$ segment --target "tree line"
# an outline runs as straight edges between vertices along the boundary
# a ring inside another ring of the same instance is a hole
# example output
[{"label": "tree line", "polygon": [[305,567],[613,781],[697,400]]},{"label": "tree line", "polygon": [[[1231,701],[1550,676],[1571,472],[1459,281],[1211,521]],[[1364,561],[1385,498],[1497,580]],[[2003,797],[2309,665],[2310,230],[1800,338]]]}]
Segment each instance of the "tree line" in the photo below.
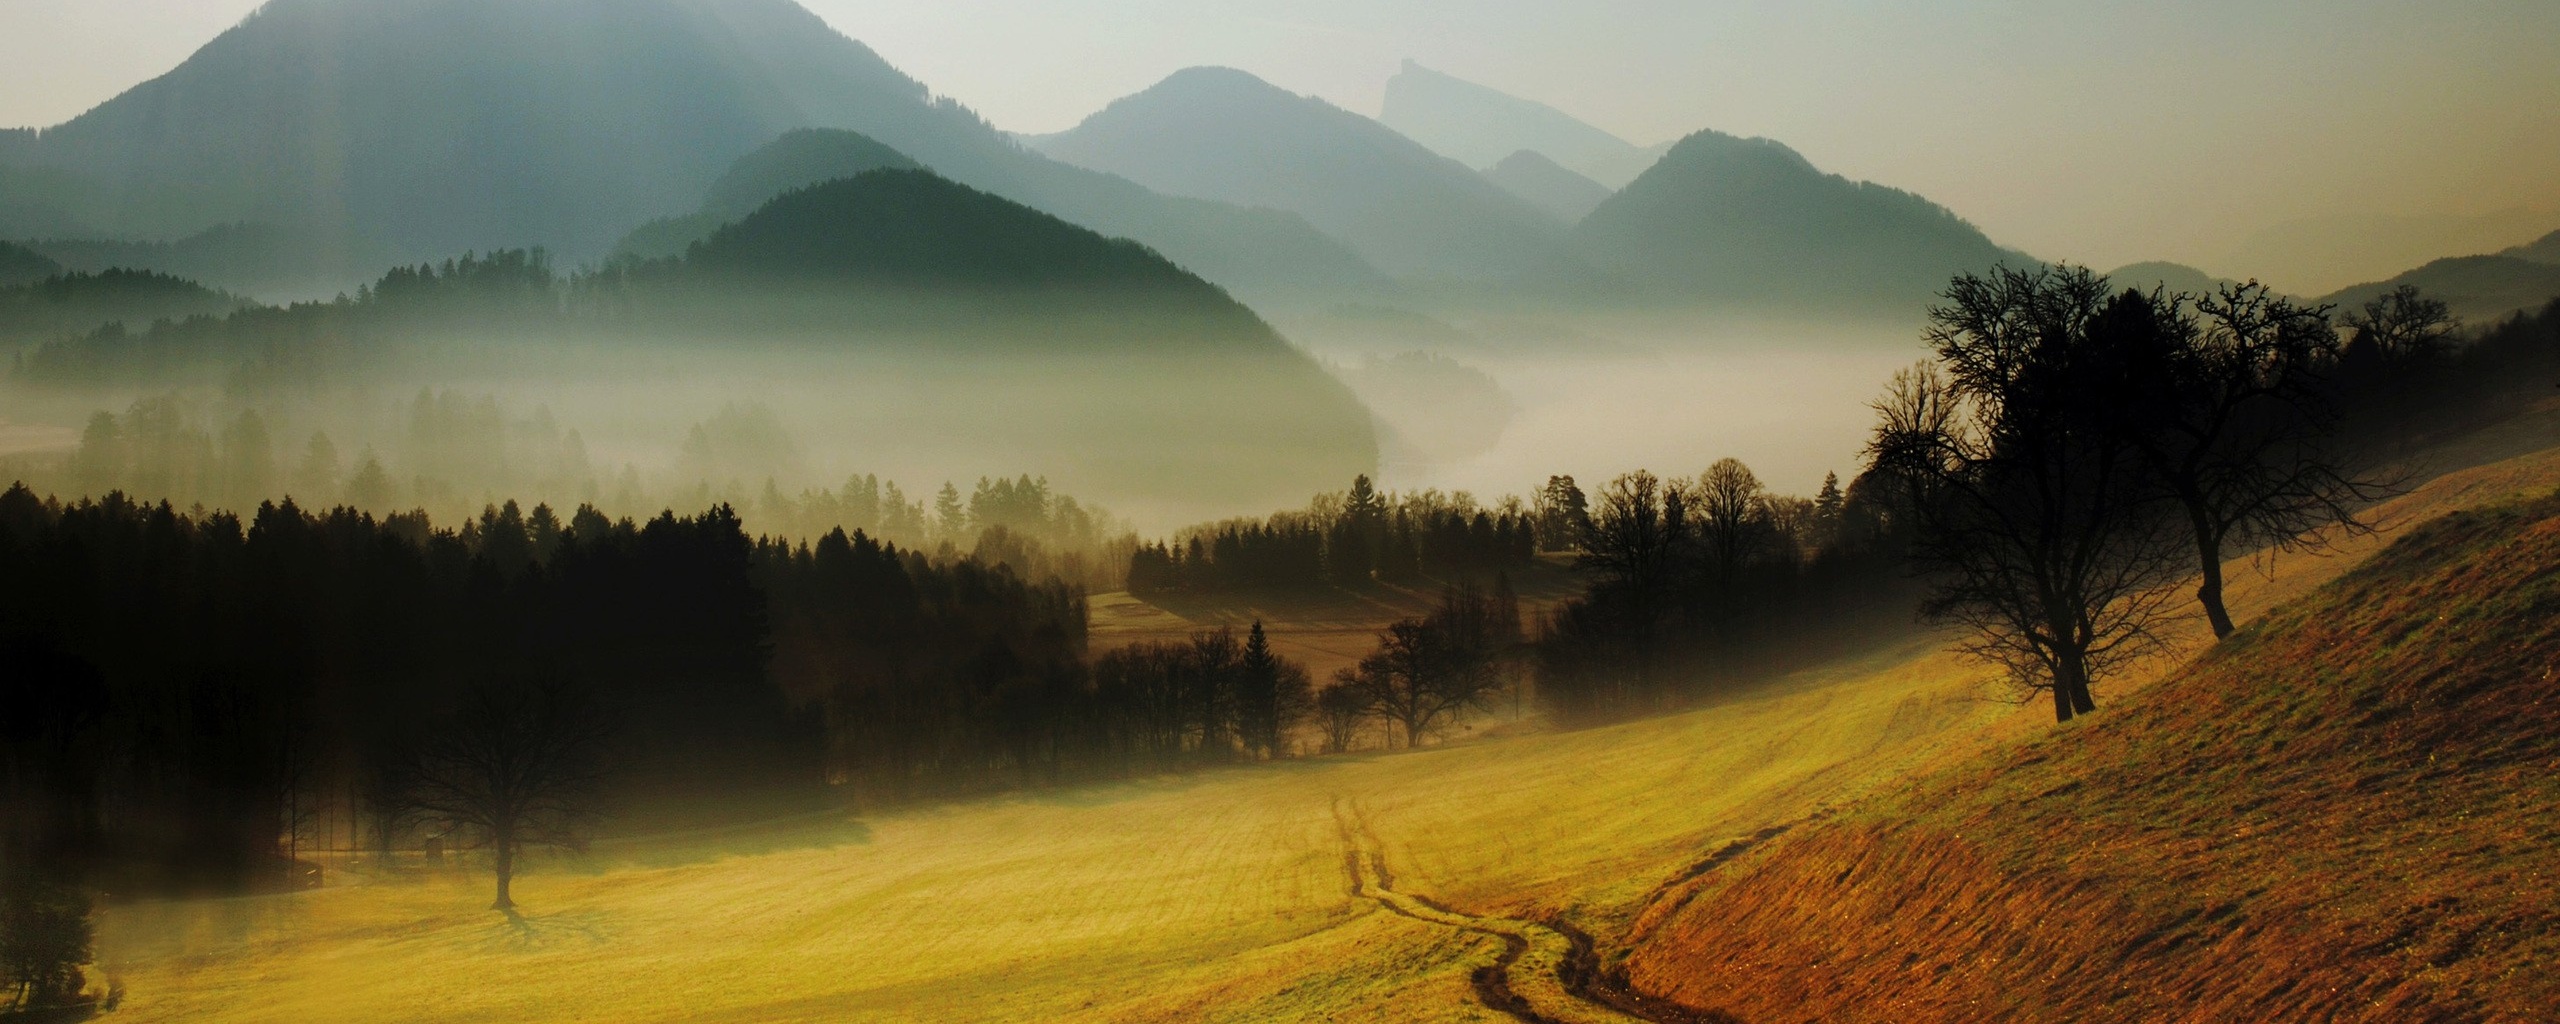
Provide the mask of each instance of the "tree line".
[{"label": "tree line", "polygon": [[1588,722],[1658,712],[1699,698],[1738,682],[1821,661],[1878,635],[1892,635],[1909,614],[1913,594],[1902,573],[1901,551],[1906,520],[1888,491],[1866,476],[1843,488],[1834,473],[1812,499],[1772,494],[1743,462],[1724,458],[1695,477],[1664,477],[1645,470],[1621,475],[1586,497],[1569,477],[1551,480],[1545,500],[1574,530],[1577,565],[1586,578],[1585,592],[1556,606],[1542,620],[1533,653],[1538,697],[1561,721]]},{"label": "tree line", "polygon": [[1175,595],[1213,597],[1259,591],[1361,586],[1376,582],[1413,586],[1428,580],[1483,580],[1529,567],[1542,547],[1538,519],[1515,498],[1492,508],[1480,507],[1471,495],[1426,491],[1407,494],[1381,493],[1364,474],[1347,491],[1318,496],[1306,510],[1279,513],[1262,520],[1239,520],[1194,527],[1171,541],[1140,545],[1129,556],[1126,583],[1131,594],[1152,599]]},{"label": "tree line", "polygon": [[590,711],[612,740],[599,746],[600,803],[664,816],[684,801],[749,814],[828,800],[828,781],[857,783],[864,799],[909,798],[1116,769],[1083,748],[1082,716],[1104,715],[1084,663],[1086,619],[1081,589],[961,558],[941,560],[838,529],[812,544],[749,536],[733,509],[613,521],[589,506],[567,515],[509,504],[447,529],[423,516],[267,504],[247,518],[108,497],[65,504],[15,486],[0,496],[0,677],[11,863],[94,864],[118,891],[288,885],[298,844],[412,846],[426,834],[491,837],[421,813],[418,787],[462,720],[544,694],[542,708]]}]

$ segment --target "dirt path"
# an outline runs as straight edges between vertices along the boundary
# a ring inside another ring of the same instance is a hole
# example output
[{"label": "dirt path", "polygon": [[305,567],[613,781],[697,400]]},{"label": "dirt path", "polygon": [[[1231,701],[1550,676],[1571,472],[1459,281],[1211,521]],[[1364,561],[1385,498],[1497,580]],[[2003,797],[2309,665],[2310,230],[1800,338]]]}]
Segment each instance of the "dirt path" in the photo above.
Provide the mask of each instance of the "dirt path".
[{"label": "dirt path", "polygon": [[1419,895],[1399,891],[1386,864],[1383,846],[1356,804],[1337,800],[1334,809],[1354,894],[1402,916],[1455,929],[1493,936],[1505,945],[1495,965],[1477,969],[1472,979],[1477,996],[1489,1007],[1529,1024],[1641,1024],[1663,1020],[1683,1024],[1690,1018],[1637,1015],[1587,996],[1596,977],[1596,960],[1589,938],[1568,928],[1519,918],[1479,916],[1462,913]]}]

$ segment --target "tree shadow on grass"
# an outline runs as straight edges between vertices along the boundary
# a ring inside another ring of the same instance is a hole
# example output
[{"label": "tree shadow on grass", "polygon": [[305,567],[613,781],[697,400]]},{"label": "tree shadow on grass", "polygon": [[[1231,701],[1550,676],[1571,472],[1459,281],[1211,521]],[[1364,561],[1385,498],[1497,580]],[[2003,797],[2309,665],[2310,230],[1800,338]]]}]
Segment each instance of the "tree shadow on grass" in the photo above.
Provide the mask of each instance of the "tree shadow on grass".
[{"label": "tree shadow on grass", "polygon": [[508,952],[528,952],[604,945],[611,940],[604,915],[596,912],[570,912],[542,915],[527,915],[515,909],[502,911],[504,920],[492,927],[489,944],[493,950]]}]

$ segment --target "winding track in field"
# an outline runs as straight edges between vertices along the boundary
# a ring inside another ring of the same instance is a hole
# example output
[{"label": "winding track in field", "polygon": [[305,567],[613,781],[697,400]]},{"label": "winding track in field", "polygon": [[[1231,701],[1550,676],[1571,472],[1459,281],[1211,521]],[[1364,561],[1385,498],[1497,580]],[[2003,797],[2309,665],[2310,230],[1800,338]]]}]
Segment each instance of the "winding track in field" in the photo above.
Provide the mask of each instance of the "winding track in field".
[{"label": "winding track in field", "polygon": [[1595,979],[1596,967],[1589,939],[1556,926],[1520,918],[1470,915],[1449,908],[1425,897],[1397,890],[1386,862],[1383,846],[1357,806],[1337,799],[1334,808],[1353,894],[1404,917],[1497,938],[1505,947],[1494,965],[1476,970],[1472,979],[1478,998],[1491,1008],[1528,1024],[1630,1024],[1689,1019],[1686,1015],[1637,1015],[1585,996]]}]

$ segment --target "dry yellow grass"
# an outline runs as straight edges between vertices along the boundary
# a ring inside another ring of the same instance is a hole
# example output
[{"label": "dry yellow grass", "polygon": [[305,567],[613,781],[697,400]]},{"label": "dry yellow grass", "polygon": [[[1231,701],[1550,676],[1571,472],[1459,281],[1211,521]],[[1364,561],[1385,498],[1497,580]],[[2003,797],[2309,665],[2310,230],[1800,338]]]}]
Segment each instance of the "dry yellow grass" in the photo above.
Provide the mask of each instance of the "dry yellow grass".
[{"label": "dry yellow grass", "polygon": [[[723,853],[708,839],[540,866],[517,884],[528,919],[514,924],[487,912],[484,876],[458,872],[273,897],[113,908],[101,922],[101,967],[129,993],[115,1020],[830,1021],[1496,1020],[1470,997],[1467,971],[1494,958],[1494,940],[1390,914],[1351,892],[1333,805],[1356,799],[1404,889],[1474,913],[1563,914],[1600,936],[1616,934],[1658,885],[1723,842],[1839,804],[2013,730],[2039,728],[2044,712],[1990,701],[1980,671],[1923,646],[1792,678],[1709,708],[1619,727],[1471,743],[1407,754],[1340,757],[829,822],[805,822],[746,837],[764,851]],[[2560,480],[2560,455],[2543,454],[2453,475],[2402,501],[2395,523]],[[2288,562],[2283,579],[2250,585],[2241,605],[2252,612],[2333,576],[2374,544],[2356,541],[2346,557]]]}]

